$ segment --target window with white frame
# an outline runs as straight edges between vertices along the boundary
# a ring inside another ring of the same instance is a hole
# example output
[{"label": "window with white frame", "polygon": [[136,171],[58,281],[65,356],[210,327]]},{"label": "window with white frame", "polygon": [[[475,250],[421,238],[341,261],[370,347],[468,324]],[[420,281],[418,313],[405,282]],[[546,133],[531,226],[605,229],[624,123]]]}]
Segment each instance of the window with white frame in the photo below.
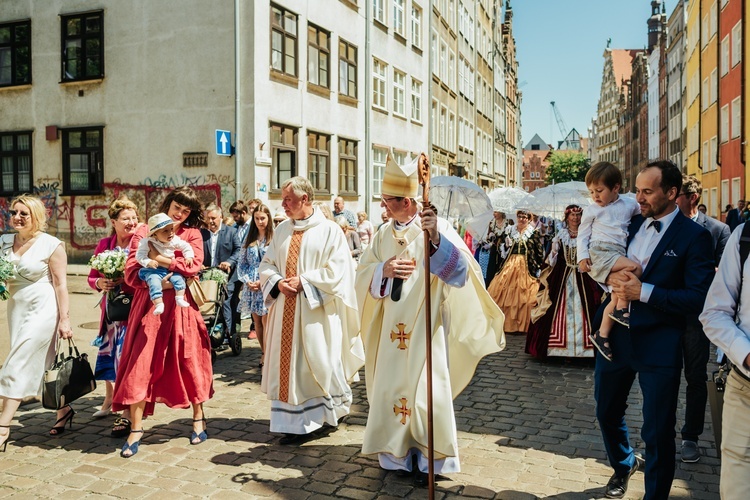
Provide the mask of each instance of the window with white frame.
[{"label": "window with white frame", "polygon": [[707,15],[703,17],[701,24],[701,49],[705,48],[708,42],[709,36],[709,31],[708,22],[709,16]]},{"label": "window with white frame", "polygon": [[731,198],[729,202],[735,204],[741,198],[740,194],[741,186],[741,177],[736,177],[731,179],[731,190],[732,188]]},{"label": "window with white frame", "polygon": [[373,18],[377,21],[385,25],[386,23],[386,19],[385,0],[372,0],[373,12]]},{"label": "window with white frame", "polygon": [[720,66],[721,76],[727,75],[729,68],[729,59],[730,45],[729,34],[721,40],[720,49]]},{"label": "window with white frame", "polygon": [[422,83],[412,78],[411,85],[411,119],[416,122],[421,122],[421,110],[422,88]]},{"label": "window with white frame", "polygon": [[394,68],[393,73],[393,113],[400,116],[405,116],[405,73],[399,71]]},{"label": "window with white frame", "polygon": [[711,71],[710,78],[710,103],[715,103],[718,99],[718,73],[716,67]]},{"label": "window with white frame", "polygon": [[450,89],[455,90],[455,54],[453,50],[449,50],[448,64],[447,71],[447,82]]},{"label": "window with white frame", "polygon": [[704,172],[708,172],[709,168],[708,169],[709,161],[709,152],[708,141],[704,141],[702,144],[702,171]]},{"label": "window with white frame", "polygon": [[446,149],[450,151],[455,151],[455,114],[450,111],[448,119],[448,125],[447,136]]},{"label": "window with white frame", "polygon": [[447,109],[445,106],[441,106],[440,112],[439,133],[439,138],[438,145],[444,149],[446,144],[447,122]]},{"label": "window with white frame", "polygon": [[718,26],[718,16],[717,3],[718,2],[714,1],[710,8],[709,13],[710,19],[709,17],[710,27],[710,36],[712,37],[717,34]]},{"label": "window with white frame", "polygon": [[720,125],[721,129],[720,134],[721,142],[724,143],[728,141],[729,137],[729,105],[726,105],[720,108]]},{"label": "window with white frame", "polygon": [[465,94],[464,79],[464,58],[459,55],[458,70],[458,90],[460,94]]},{"label": "window with white frame", "polygon": [[701,102],[701,109],[706,110],[708,106],[710,88],[709,79],[705,78],[702,83]]},{"label": "window with white frame", "polygon": [[731,106],[731,124],[730,128],[731,132],[731,138],[736,138],[740,136],[741,128],[741,97],[737,97],[732,101]]},{"label": "window with white frame", "polygon": [[382,109],[386,109],[386,81],[387,83],[386,71],[387,65],[383,62],[375,58],[373,60],[373,106]]},{"label": "window with white frame", "polygon": [[414,3],[412,4],[411,25],[411,42],[414,47],[421,48],[422,44],[422,9]]},{"label": "window with white frame", "polygon": [[438,37],[437,33],[434,29],[431,35],[431,48],[430,53],[432,68],[432,72],[434,75],[438,75],[439,68],[437,63],[438,51]]},{"label": "window with white frame", "polygon": [[384,148],[373,146],[373,176],[372,180],[373,184],[373,195],[381,195],[382,184],[387,156],[388,150]]},{"label": "window with white frame", "polygon": [[738,64],[741,60],[742,50],[742,21],[740,20],[732,29],[732,36],[731,59],[731,66],[733,67]]},{"label": "window with white frame", "polygon": [[716,162],[716,158],[718,150],[718,136],[714,136],[710,139],[709,146],[709,155],[710,169],[711,171],[716,170],[717,167]]},{"label": "window with white frame", "polygon": [[439,66],[440,64],[438,75],[443,82],[447,82],[447,65],[448,61],[447,48],[447,44],[441,40],[440,43]]},{"label": "window with white frame", "polygon": [[405,10],[405,0],[393,0],[393,27],[395,32],[403,37],[405,34],[405,22],[404,18]]},{"label": "window with white frame", "polygon": [[431,105],[431,123],[433,138],[433,142],[436,142],[438,135],[439,128],[438,117],[438,112],[439,106],[437,100],[433,99]]}]

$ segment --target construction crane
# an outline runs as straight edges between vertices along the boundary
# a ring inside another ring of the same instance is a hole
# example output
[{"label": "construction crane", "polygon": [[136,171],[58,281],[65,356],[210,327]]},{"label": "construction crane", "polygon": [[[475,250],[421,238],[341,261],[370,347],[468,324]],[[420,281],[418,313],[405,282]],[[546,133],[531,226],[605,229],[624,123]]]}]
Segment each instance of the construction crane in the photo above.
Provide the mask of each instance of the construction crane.
[{"label": "construction crane", "polygon": [[551,101],[550,104],[555,117],[563,140],[565,139],[569,131],[559,110],[556,106],[555,101]]}]

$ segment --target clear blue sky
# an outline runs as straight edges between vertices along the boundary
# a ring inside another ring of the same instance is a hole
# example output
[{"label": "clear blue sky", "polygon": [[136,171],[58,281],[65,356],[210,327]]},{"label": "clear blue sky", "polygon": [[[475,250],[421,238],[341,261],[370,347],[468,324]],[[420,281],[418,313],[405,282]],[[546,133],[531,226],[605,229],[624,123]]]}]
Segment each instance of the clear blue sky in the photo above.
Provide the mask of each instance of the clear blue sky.
[{"label": "clear blue sky", "polygon": [[[643,48],[647,43],[647,21],[651,13],[651,0],[510,0],[513,11],[513,26],[519,64],[519,84],[523,93],[522,110],[522,138],[524,146],[537,132],[548,143],[555,144],[562,139],[549,102],[554,100],[569,130],[574,127],[585,137],[591,118],[595,115],[600,90],[604,51],[608,38],[612,39],[611,47],[624,49]],[[676,4],[675,0],[666,3],[668,17]]]}]

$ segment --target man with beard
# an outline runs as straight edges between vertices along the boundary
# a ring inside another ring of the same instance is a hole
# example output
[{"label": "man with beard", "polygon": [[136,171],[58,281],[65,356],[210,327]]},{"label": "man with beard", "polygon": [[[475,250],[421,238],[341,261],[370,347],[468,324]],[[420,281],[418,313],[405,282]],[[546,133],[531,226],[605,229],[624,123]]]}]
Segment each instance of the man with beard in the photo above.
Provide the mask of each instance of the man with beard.
[{"label": "man with beard", "polygon": [[620,498],[625,495],[630,477],[643,465],[640,458],[635,456],[630,444],[625,414],[629,392],[637,374],[643,397],[643,423],[641,436],[646,446],[645,467],[645,500],[668,499],[675,469],[675,430],[682,357],[681,341],[686,328],[686,316],[701,310],[714,274],[713,243],[709,232],[683,215],[675,203],[682,185],[682,174],[674,164],[668,161],[657,161],[648,164],[638,175],[636,181],[636,198],[642,211],[632,219],[629,229],[627,257],[641,265],[644,272],[640,279],[627,270],[613,273],[609,279],[613,294],[630,302],[630,329],[618,324],[612,330],[609,343],[614,354],[613,361],[607,362],[598,353],[595,371],[595,385],[596,411],[609,461],[615,472],[606,486],[605,495],[609,498]]}]

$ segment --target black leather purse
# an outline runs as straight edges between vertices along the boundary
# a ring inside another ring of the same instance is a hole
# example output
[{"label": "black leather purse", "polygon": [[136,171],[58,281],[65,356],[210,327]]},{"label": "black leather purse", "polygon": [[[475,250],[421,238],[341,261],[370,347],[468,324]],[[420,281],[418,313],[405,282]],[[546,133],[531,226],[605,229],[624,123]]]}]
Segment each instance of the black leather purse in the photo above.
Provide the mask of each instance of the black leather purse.
[{"label": "black leather purse", "polygon": [[120,291],[113,297],[107,296],[106,311],[106,317],[109,322],[118,321],[127,321],[131,308],[133,296]]},{"label": "black leather purse", "polygon": [[82,396],[95,390],[96,384],[93,372],[89,363],[87,353],[80,354],[72,339],[68,339],[68,352],[66,357],[64,350],[63,339],[58,339],[57,354],[53,366],[44,372],[42,403],[44,408],[57,410],[69,404]]}]

